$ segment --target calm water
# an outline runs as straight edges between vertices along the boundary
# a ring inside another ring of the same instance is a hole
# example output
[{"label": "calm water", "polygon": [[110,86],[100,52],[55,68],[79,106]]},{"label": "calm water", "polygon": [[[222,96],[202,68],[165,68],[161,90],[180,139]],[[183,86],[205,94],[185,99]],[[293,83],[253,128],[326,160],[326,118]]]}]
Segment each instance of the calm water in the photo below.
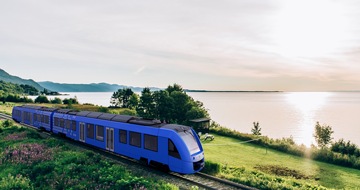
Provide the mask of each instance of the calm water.
[{"label": "calm water", "polygon": [[[251,133],[251,129],[254,121],[258,121],[260,125],[262,134],[274,138],[288,137],[292,136],[297,143],[302,144],[309,145],[314,142],[313,137],[313,131],[317,120],[322,124],[330,125],[334,131],[333,137],[336,140],[343,138],[359,145],[360,145],[360,140],[359,136],[360,132],[360,92],[295,92],[273,93],[223,93],[213,92],[209,93],[197,92],[192,92],[187,94],[191,96],[196,100],[202,101],[208,110],[212,119],[223,126],[246,133]],[[112,92],[90,93],[77,93],[67,93],[67,96],[58,96],[62,99],[76,96],[80,103],[91,103],[96,105],[109,106]]]}]

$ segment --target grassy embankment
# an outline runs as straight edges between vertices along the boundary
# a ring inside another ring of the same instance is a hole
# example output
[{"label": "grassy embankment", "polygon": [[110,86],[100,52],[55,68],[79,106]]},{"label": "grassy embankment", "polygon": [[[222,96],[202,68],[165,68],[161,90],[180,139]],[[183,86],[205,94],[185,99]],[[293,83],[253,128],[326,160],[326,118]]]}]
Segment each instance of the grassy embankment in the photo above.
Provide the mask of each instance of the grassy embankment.
[{"label": "grassy embankment", "polygon": [[353,189],[360,188],[360,170],[337,166],[283,153],[253,144],[243,143],[239,140],[232,138],[215,135],[215,140],[211,141],[203,141],[203,145],[205,153],[206,159],[212,163],[217,163],[221,165],[217,170],[217,175],[234,181],[238,181],[249,185],[263,189],[295,189],[300,188],[305,189],[314,188],[318,188]]}]

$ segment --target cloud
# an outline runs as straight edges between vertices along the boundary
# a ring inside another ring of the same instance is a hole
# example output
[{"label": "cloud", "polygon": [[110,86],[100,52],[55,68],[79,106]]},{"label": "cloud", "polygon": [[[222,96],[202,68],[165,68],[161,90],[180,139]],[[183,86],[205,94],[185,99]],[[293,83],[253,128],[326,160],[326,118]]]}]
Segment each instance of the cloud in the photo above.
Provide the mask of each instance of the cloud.
[{"label": "cloud", "polygon": [[[276,0],[264,1],[259,0],[189,1],[168,2],[164,0],[146,1],[109,1],[105,2],[91,1],[63,1],[59,2],[40,0],[35,3],[31,1],[5,1],[0,8],[0,21],[3,25],[0,29],[0,59],[6,67],[14,71],[22,64],[27,71],[18,71],[20,76],[42,80],[52,80],[60,82],[70,82],[76,80],[86,82],[108,81],[112,83],[130,81],[133,85],[162,86],[175,82],[183,82],[189,85],[199,84],[201,89],[227,87],[237,89],[246,84],[263,87],[263,82],[269,81],[269,85],[281,84],[282,80],[293,81],[294,86],[303,78],[305,83],[314,80],[323,81],[335,79],[350,81],[359,81],[359,48],[360,38],[357,34],[360,29],[358,8],[360,3],[352,2],[334,2],[343,4],[341,11],[331,17],[336,19],[338,14],[350,23],[346,29],[346,39],[352,43],[345,43],[345,48],[330,55],[314,57],[306,56],[296,51],[296,43],[307,42],[311,46],[311,39],[302,40],[295,37],[313,35],[298,35],[295,30],[308,25],[293,22],[285,16],[278,18],[285,2]],[[311,47],[302,46],[300,50],[310,55],[320,47],[318,43]],[[275,41],[273,31],[278,31],[277,37],[287,36],[284,41]],[[326,22],[325,28],[336,28],[337,21],[330,24]],[[295,28],[288,28],[283,24],[279,29],[279,22],[290,23]],[[301,19],[302,9],[294,13],[297,20]],[[328,32],[325,36],[328,40],[337,34]],[[238,87],[233,81],[244,80]],[[290,45],[294,45],[292,51],[285,49]],[[57,73],[66,73],[67,77],[58,76]],[[338,41],[342,41],[344,37],[333,37]],[[312,12],[316,13],[319,8],[312,7]],[[306,6],[307,0],[301,3]],[[321,28],[321,22],[317,27]],[[277,47],[282,43],[283,47]]]},{"label": "cloud", "polygon": [[133,74],[138,75],[143,72],[146,68],[146,66],[143,66],[139,68],[135,71],[135,73]]}]

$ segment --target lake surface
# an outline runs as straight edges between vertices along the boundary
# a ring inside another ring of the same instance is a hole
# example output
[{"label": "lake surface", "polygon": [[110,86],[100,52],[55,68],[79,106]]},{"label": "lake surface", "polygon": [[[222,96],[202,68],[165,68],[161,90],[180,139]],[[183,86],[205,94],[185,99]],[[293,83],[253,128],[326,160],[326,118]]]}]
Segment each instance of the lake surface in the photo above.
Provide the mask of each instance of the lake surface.
[{"label": "lake surface", "polygon": [[[187,94],[191,96],[196,100],[203,102],[211,116],[212,120],[226,127],[245,133],[251,133],[251,129],[254,121],[258,121],[260,125],[262,134],[272,138],[293,137],[298,144],[304,144],[308,146],[314,142],[313,134],[315,125],[318,120],[322,124],[326,124],[331,126],[334,131],[333,136],[335,140],[342,138],[348,140],[360,146],[360,92],[188,92]],[[76,96],[80,103],[91,103],[96,105],[109,106],[112,92],[98,92],[92,93],[86,92],[78,92],[74,93],[66,93],[66,96],[57,96],[62,99]],[[55,97],[48,97],[51,99]]]}]

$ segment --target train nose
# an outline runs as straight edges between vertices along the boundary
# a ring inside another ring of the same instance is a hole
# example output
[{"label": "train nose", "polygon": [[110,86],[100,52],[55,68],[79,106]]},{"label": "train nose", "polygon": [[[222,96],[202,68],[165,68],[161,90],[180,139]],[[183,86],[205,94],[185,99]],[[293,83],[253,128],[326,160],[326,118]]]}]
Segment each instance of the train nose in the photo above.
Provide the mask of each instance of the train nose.
[{"label": "train nose", "polygon": [[205,165],[204,159],[201,160],[197,162],[194,162],[193,165],[194,171],[197,171],[203,168]]}]

